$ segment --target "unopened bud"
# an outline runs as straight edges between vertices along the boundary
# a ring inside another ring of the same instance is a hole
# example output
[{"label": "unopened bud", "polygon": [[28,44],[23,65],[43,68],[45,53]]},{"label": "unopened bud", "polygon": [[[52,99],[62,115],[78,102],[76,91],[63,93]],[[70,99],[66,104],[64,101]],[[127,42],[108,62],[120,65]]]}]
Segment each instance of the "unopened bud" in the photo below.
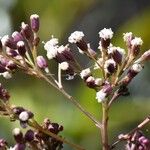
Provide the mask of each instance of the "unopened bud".
[{"label": "unopened bud", "polygon": [[90,88],[95,88],[96,87],[95,82],[95,78],[91,76],[90,76],[85,80],[87,81],[85,81],[87,86]]},{"label": "unopened bud", "polygon": [[44,69],[48,67],[48,65],[46,59],[42,56],[38,56],[36,59],[38,67]]},{"label": "unopened bud", "polygon": [[21,29],[21,32],[26,39],[31,42],[33,41],[33,33],[29,25],[24,23],[25,22],[22,22],[21,27],[22,31]]},{"label": "unopened bud", "polygon": [[19,128],[15,128],[13,131],[13,134],[15,139],[17,143],[19,143],[23,142],[23,134]]},{"label": "unopened bud", "polygon": [[31,27],[34,32],[38,32],[39,30],[39,16],[36,14],[34,14],[30,16],[30,21]]},{"label": "unopened bud", "polygon": [[26,52],[25,43],[23,41],[19,41],[18,43],[17,41],[17,47],[18,53],[22,56],[24,56]]},{"label": "unopened bud", "polygon": [[28,142],[30,142],[34,140],[34,134],[33,130],[29,129],[31,130],[28,130],[25,134],[25,140]]},{"label": "unopened bud", "polygon": [[22,35],[17,31],[13,32],[12,36],[14,40],[15,43],[16,41],[16,43],[20,41],[23,41],[24,39]]},{"label": "unopened bud", "polygon": [[2,37],[1,41],[3,46],[4,46],[8,47],[12,49],[16,49],[16,44],[11,36],[7,35],[6,35]]},{"label": "unopened bud", "polygon": [[104,69],[107,74],[111,74],[115,72],[116,68],[116,64],[114,60],[112,59],[108,59],[106,62],[105,60]]},{"label": "unopened bud", "polygon": [[82,70],[80,74],[81,78],[85,80],[90,76],[91,76],[91,71],[88,67],[87,69]]}]

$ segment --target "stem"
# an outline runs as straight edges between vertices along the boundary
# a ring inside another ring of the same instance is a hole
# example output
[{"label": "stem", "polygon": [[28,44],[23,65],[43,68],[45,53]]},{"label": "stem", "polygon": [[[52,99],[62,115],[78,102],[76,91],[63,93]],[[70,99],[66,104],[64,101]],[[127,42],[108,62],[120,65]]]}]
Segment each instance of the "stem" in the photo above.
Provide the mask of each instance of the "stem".
[{"label": "stem", "polygon": [[58,85],[60,89],[62,88],[62,84],[61,75],[61,71],[60,64],[58,64]]},{"label": "stem", "polygon": [[102,144],[102,149],[105,150],[109,150],[108,137],[108,106],[107,101],[103,103],[102,104],[102,126],[101,130]]},{"label": "stem", "polygon": [[85,110],[85,108],[82,108],[84,107],[80,105],[76,99],[75,99],[70,95],[62,88],[60,88],[51,82],[46,76],[42,75],[41,76],[42,78],[51,85],[55,88],[61,93],[70,101],[84,114],[93,122],[94,122],[95,125],[99,128],[101,128],[102,124],[98,121],[97,120],[92,114]]},{"label": "stem", "polygon": [[37,129],[42,132],[60,141],[69,145],[75,149],[76,150],[86,150],[80,146],[70,142],[68,140],[64,139],[57,135],[49,131],[44,129],[33,119],[29,122],[29,124],[30,126],[36,129]]}]

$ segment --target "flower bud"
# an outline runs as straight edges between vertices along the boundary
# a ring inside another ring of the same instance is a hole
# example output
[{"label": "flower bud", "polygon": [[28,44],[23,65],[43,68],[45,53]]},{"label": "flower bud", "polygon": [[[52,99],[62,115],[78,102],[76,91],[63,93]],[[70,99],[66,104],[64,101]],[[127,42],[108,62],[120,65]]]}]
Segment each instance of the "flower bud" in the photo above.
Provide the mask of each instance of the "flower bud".
[{"label": "flower bud", "polygon": [[87,86],[90,88],[95,88],[96,87],[95,82],[95,81],[94,77],[90,76],[85,80]]},{"label": "flower bud", "polygon": [[0,64],[0,73],[4,73],[4,72],[8,70],[5,68],[6,67]]},{"label": "flower bud", "polygon": [[38,32],[39,30],[39,16],[36,14],[34,14],[30,16],[30,21],[31,27],[34,32]]},{"label": "flower bud", "polygon": [[91,71],[88,67],[87,69],[82,70],[80,74],[81,78],[85,80],[90,76],[91,76]]},{"label": "flower bud", "polygon": [[110,44],[110,41],[113,36],[114,33],[112,32],[111,28],[109,29],[103,28],[105,29],[103,29],[99,32],[99,36],[101,39],[100,43],[101,43],[102,48],[107,49],[107,48]]},{"label": "flower bud", "polygon": [[131,81],[143,68],[140,64],[134,64],[131,68],[131,70],[130,68],[127,74],[119,83],[119,84],[128,85]]},{"label": "flower bud", "polygon": [[143,43],[142,39],[138,37],[135,37],[135,38],[131,40],[131,54],[130,54],[134,59],[137,55],[138,57],[139,51],[140,53],[140,48]]},{"label": "flower bud", "polygon": [[113,59],[110,59],[106,60],[104,65],[104,69],[107,74],[113,74],[116,70],[116,64],[114,60]]},{"label": "flower bud", "polygon": [[131,49],[131,42],[134,37],[133,38],[133,33],[131,32],[126,32],[128,33],[123,33],[123,38],[128,48]]},{"label": "flower bud", "polygon": [[19,128],[15,128],[13,131],[14,138],[17,143],[22,143],[23,141],[23,134]]},{"label": "flower bud", "polygon": [[29,115],[27,111],[24,111],[20,113],[19,116],[20,121],[26,122],[27,120],[28,122],[29,116]]},{"label": "flower bud", "polygon": [[29,129],[31,130],[28,130],[25,134],[25,140],[28,142],[32,142],[34,139],[34,134],[33,130]]},{"label": "flower bud", "polygon": [[21,32],[24,37],[29,41],[32,42],[34,38],[33,37],[33,33],[29,25],[24,23],[25,22],[22,22],[21,27]]},{"label": "flower bud", "polygon": [[59,64],[60,68],[63,70],[68,70],[69,68],[69,66],[68,62],[63,62]]},{"label": "flower bud", "polygon": [[42,56],[38,56],[36,59],[38,67],[44,69],[48,67],[48,65],[46,59]]},{"label": "flower bud", "polygon": [[108,52],[116,63],[118,64],[122,64],[121,63],[124,58],[125,54],[125,50],[119,47],[112,47],[110,48],[109,48]]},{"label": "flower bud", "polygon": [[72,33],[68,39],[68,40],[70,43],[74,43],[83,51],[87,51],[88,47],[86,42],[84,41],[83,36],[84,38],[84,33],[81,31],[76,31]]},{"label": "flower bud", "polygon": [[6,53],[8,56],[15,57],[19,54],[18,53],[16,50],[11,49],[7,47],[6,49]]},{"label": "flower bud", "polygon": [[17,41],[17,48],[18,52],[21,56],[25,56],[26,51],[25,44],[23,41],[19,41],[18,43]]},{"label": "flower bud", "polygon": [[25,150],[26,149],[26,145],[23,143],[17,143],[13,148],[13,150]]},{"label": "flower bud", "polygon": [[101,90],[96,93],[96,98],[98,101],[100,103],[105,101],[107,96],[112,92],[112,86],[108,83],[106,84],[105,84]]},{"label": "flower bud", "polygon": [[16,49],[16,44],[11,36],[7,35],[6,35],[2,37],[1,41],[3,46],[8,47],[12,49]]},{"label": "flower bud", "polygon": [[15,43],[16,41],[16,43],[20,41],[23,41],[24,39],[22,35],[17,31],[13,32],[12,36],[14,40]]}]

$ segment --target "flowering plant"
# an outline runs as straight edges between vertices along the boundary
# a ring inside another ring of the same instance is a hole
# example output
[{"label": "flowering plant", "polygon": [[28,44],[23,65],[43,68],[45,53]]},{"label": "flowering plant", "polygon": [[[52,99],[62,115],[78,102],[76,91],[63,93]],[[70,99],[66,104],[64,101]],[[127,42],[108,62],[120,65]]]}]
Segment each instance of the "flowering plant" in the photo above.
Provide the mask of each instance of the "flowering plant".
[{"label": "flowering plant", "polygon": [[[98,51],[93,50],[90,46],[90,44],[86,42],[84,33],[80,31],[73,32],[68,39],[69,42],[75,44],[81,54],[86,56],[93,62],[93,66],[88,68],[83,69],[78,62],[68,44],[66,45],[59,45],[58,39],[52,36],[50,40],[44,43],[44,48],[46,51],[47,60],[45,56],[39,55],[38,46],[40,42],[40,38],[38,35],[40,24],[38,15],[35,14],[30,16],[30,25],[23,22],[21,25],[21,32],[15,31],[11,36],[7,35],[3,36],[0,40],[0,75],[9,80],[16,71],[20,69],[27,74],[46,81],[49,85],[53,87],[61,93],[85,115],[90,119],[101,132],[101,144],[103,150],[109,150],[114,149],[119,142],[126,141],[125,149],[130,150],[150,150],[150,140],[144,136],[141,130],[146,124],[150,122],[150,118],[149,116],[140,124],[127,134],[122,134],[118,136],[118,140],[112,144],[109,143],[108,138],[109,110],[114,102],[121,96],[126,96],[129,94],[128,85],[137,74],[143,70],[144,62],[150,59],[150,50],[139,56],[140,49],[143,43],[142,39],[133,35],[131,32],[123,34],[124,41],[127,47],[126,51],[119,47],[114,46],[111,42],[114,33],[109,29],[105,28],[99,32],[100,41],[99,44]],[[63,148],[63,144],[68,144],[73,148],[79,150],[84,150],[81,146],[74,144],[63,138],[58,134],[63,130],[63,126],[52,122],[47,118],[45,118],[43,124],[39,124],[34,118],[34,113],[20,106],[15,106],[10,103],[10,96],[8,91],[0,84],[0,115],[3,116],[9,117],[11,121],[19,120],[21,128],[32,127],[23,134],[19,128],[13,129],[13,134],[16,144],[9,149],[17,150],[23,150],[27,148],[34,149],[59,150]],[[62,74],[66,74],[68,80],[72,80],[78,74],[88,88],[95,90],[96,100],[102,107],[102,119],[99,121],[88,111],[84,107],[80,105],[78,101],[67,92],[62,82]],[[54,77],[49,68],[47,61],[52,59],[54,59],[58,64],[58,78]],[[9,145],[4,139],[0,139],[0,149],[8,149]],[[95,69],[101,73],[97,78],[94,73]]]}]

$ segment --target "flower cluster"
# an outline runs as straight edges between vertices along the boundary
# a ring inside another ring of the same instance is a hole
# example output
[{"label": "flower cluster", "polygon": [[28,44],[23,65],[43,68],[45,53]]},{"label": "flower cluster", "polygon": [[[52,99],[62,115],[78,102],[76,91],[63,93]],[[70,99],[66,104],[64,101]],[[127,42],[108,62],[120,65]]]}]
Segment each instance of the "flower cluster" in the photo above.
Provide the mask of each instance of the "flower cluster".
[{"label": "flower cluster", "polygon": [[[44,120],[42,126],[38,125],[36,121],[34,121],[34,114],[30,111],[29,111],[22,107],[18,106],[10,105],[9,102],[9,97],[10,97],[6,89],[1,85],[0,86],[0,100],[1,98],[0,105],[0,111],[1,115],[8,116],[10,117],[11,121],[19,120],[17,121],[19,121],[22,128],[26,128],[28,126],[34,127],[34,129],[29,129],[25,132],[24,136],[23,134],[19,128],[15,128],[13,131],[13,135],[16,142],[16,143],[12,148],[11,146],[10,150],[24,150],[28,147],[32,149],[52,149],[54,150],[63,148],[63,142],[52,136],[46,133],[47,131],[55,135],[59,134],[59,132],[63,131],[63,126],[59,125],[58,123],[54,123],[52,122],[47,118]],[[6,150],[9,146],[7,142],[3,139],[0,139],[0,149]]]}]

